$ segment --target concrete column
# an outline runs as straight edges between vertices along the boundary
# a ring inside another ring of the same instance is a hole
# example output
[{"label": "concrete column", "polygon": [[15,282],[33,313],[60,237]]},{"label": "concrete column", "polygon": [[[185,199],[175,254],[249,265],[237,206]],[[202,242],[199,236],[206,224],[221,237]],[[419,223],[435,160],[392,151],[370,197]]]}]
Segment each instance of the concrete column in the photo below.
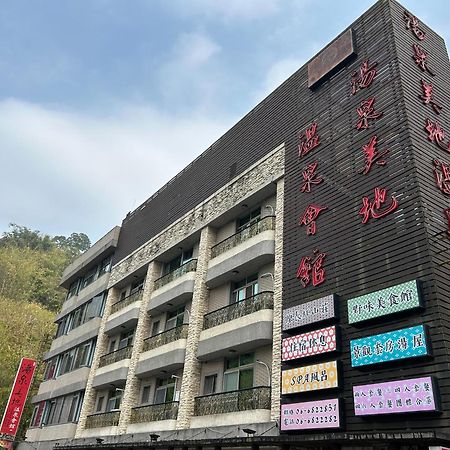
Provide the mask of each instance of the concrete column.
[{"label": "concrete column", "polygon": [[274,274],[274,298],[273,321],[272,369],[271,406],[271,421],[277,421],[280,419],[281,375],[281,341],[282,319],[282,285],[283,263],[283,222],[284,200],[284,179],[280,179],[277,183],[276,210],[275,231],[275,251]]},{"label": "concrete column", "polygon": [[94,412],[96,396],[96,391],[92,386],[94,376],[99,364],[99,360],[101,356],[107,353],[108,337],[104,332],[106,322],[110,314],[111,307],[119,298],[119,290],[116,288],[109,289],[105,305],[104,313],[99,328],[95,352],[93,358],[89,375],[86,386],[84,399],[80,415],[75,434],[75,438],[79,438],[84,430],[85,428],[87,416]]},{"label": "concrete column", "polygon": [[203,317],[207,309],[208,295],[208,291],[206,285],[206,276],[211,253],[211,248],[215,241],[215,230],[211,227],[207,226],[202,230],[200,239],[197,266],[190,315],[185,361],[181,388],[178,418],[176,428],[181,429],[189,428],[190,424],[190,420],[194,412],[194,399],[199,391],[201,365],[197,358],[198,346],[200,336],[203,326]]},{"label": "concrete column", "polygon": [[132,408],[137,406],[140,388],[140,381],[135,375],[136,367],[143,347],[144,339],[148,337],[150,333],[150,316],[147,312],[147,309],[151,294],[154,289],[154,282],[159,276],[161,269],[160,263],[154,261],[149,264],[139,312],[139,317],[133,340],[133,348],[124,391],[121,403],[121,410],[118,428],[118,434],[124,434],[130,421]]}]

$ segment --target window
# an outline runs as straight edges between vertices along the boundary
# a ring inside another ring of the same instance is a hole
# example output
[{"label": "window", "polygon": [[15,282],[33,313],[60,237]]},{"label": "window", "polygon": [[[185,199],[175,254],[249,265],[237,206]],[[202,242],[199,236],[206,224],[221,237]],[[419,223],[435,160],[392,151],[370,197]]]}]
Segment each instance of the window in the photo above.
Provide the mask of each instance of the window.
[{"label": "window", "polygon": [[155,335],[159,334],[160,321],[157,321],[153,323],[152,326],[151,336],[155,336]]},{"label": "window", "polygon": [[121,333],[120,338],[119,345],[119,349],[127,347],[132,345],[133,341],[134,334],[134,330],[135,329],[131,330]]},{"label": "window", "polygon": [[99,396],[97,400],[97,405],[95,411],[97,412],[101,412],[103,409],[103,405],[105,397],[103,396]]},{"label": "window", "polygon": [[54,378],[56,371],[57,361],[57,357],[53,358],[48,361],[47,362],[46,368],[44,374],[44,381],[47,380]]},{"label": "window", "polygon": [[150,402],[150,394],[151,386],[149,385],[145,385],[142,389],[141,400],[141,404],[145,404]]},{"label": "window", "polygon": [[203,395],[207,395],[212,394],[216,392],[217,374],[215,374],[211,375],[205,376],[204,381]]},{"label": "window", "polygon": [[154,403],[157,404],[172,402],[174,400],[175,388],[175,380],[171,378],[166,379],[158,379],[157,381],[155,393],[155,399]]},{"label": "window", "polygon": [[98,267],[96,266],[95,266],[87,272],[83,279],[81,283],[81,289],[85,288],[87,286],[93,282],[96,278],[97,271]]},{"label": "window", "polygon": [[99,270],[98,277],[99,277],[106,273],[110,271],[111,266],[112,256],[109,256],[102,261],[99,266]]},{"label": "window", "polygon": [[55,337],[57,338],[65,334],[66,334],[66,327],[68,316],[67,316],[62,319],[62,320],[58,322],[58,326]]},{"label": "window", "polygon": [[84,394],[83,392],[78,392],[72,396],[69,413],[68,416],[68,422],[78,422],[79,417],[80,415]]},{"label": "window", "polygon": [[258,294],[259,290],[258,277],[258,273],[247,277],[243,280],[234,284],[231,296],[231,303],[238,302],[251,297]]},{"label": "window", "polygon": [[181,254],[164,265],[163,271],[163,275],[169,273],[178,268],[189,261],[192,260],[193,254],[193,250],[192,248],[182,252]]},{"label": "window", "polygon": [[182,325],[184,322],[185,306],[184,306],[180,308],[167,314],[167,318],[165,326],[166,331]]},{"label": "window", "polygon": [[62,360],[59,369],[57,376],[62,375],[72,370],[76,352],[77,348],[73,348],[62,355]]},{"label": "window", "polygon": [[76,360],[74,366],[74,368],[89,366],[91,361],[91,355],[92,341],[86,342],[88,343],[83,344],[78,348]]},{"label": "window", "polygon": [[224,374],[224,378],[223,385],[226,392],[245,389],[253,387],[253,375],[254,353],[248,353],[237,356],[234,358],[226,359],[226,370]]},{"label": "window", "polygon": [[51,424],[53,423],[56,407],[56,400],[46,401],[45,409],[42,422],[42,425],[46,425]]},{"label": "window", "polygon": [[110,340],[109,348],[108,352],[110,353],[114,351],[115,351],[116,340],[115,339],[111,341]]},{"label": "window", "polygon": [[106,411],[107,412],[118,410],[120,410],[121,399],[123,390],[121,389],[117,389],[109,391],[108,395],[108,399]]},{"label": "window", "polygon": [[68,299],[77,294],[78,293],[79,283],[80,280],[78,279],[71,283],[68,290],[66,299]]},{"label": "window", "polygon": [[34,408],[32,417],[30,423],[32,428],[33,427],[37,427],[41,425],[41,422],[46,403],[44,400],[34,407]]},{"label": "window", "polygon": [[253,211],[249,214],[239,219],[238,218],[236,232],[239,232],[249,227],[258,221],[261,217],[261,208],[258,208]]},{"label": "window", "polygon": [[104,292],[100,294],[92,298],[92,299],[88,304],[85,316],[85,321],[87,321],[91,319],[96,317],[100,317],[103,315],[105,303],[106,296],[106,292]]},{"label": "window", "polygon": [[132,284],[131,288],[130,295],[134,294],[140,291],[144,288],[144,284],[145,280],[144,278]]}]

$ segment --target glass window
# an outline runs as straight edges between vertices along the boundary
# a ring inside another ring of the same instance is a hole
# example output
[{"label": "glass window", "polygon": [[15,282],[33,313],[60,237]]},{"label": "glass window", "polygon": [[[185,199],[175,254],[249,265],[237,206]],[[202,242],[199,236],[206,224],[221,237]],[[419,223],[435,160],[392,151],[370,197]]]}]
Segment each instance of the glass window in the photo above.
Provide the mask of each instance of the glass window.
[{"label": "glass window", "polygon": [[134,330],[135,329],[131,330],[121,333],[120,337],[119,348],[118,346],[119,349],[127,347],[132,345],[133,341],[134,334]]},{"label": "glass window", "polygon": [[47,362],[45,371],[44,376],[44,380],[48,380],[54,378],[56,372],[57,358],[53,358],[48,361]]},{"label": "glass window", "polygon": [[181,325],[184,323],[185,306],[184,306],[180,308],[167,314],[167,318],[165,326],[165,330],[169,330]]},{"label": "glass window", "polygon": [[101,412],[103,409],[103,405],[105,397],[103,396],[99,396],[97,399],[97,404],[95,412]]},{"label": "glass window", "polygon": [[116,340],[114,339],[115,340],[110,341],[108,353],[112,353],[111,352],[115,351]]},{"label": "glass window", "polygon": [[103,314],[106,296],[106,292],[104,292],[100,294],[92,298],[92,299],[88,304],[86,312],[86,316],[85,321],[87,321],[93,318],[97,317],[101,317]]},{"label": "glass window", "polygon": [[203,394],[206,395],[212,394],[216,392],[217,374],[212,374],[214,375],[209,375],[205,377],[204,381],[204,385]]},{"label": "glass window", "polygon": [[249,214],[239,219],[238,218],[236,232],[239,232],[257,222],[261,217],[261,208],[257,208]]},{"label": "glass window", "polygon": [[66,299],[68,299],[77,294],[78,293],[79,283],[80,280],[78,279],[71,283],[68,290]]},{"label": "glass window", "polygon": [[68,416],[68,422],[76,422],[78,421],[81,410],[82,403],[84,395],[84,392],[80,392],[73,395],[71,401],[70,408]]},{"label": "glass window", "polygon": [[253,387],[253,382],[254,372],[253,365],[255,360],[254,357],[254,353],[248,353],[232,358],[226,360],[223,387],[225,391],[229,391],[245,389]]},{"label": "glass window", "polygon": [[163,270],[163,275],[164,275],[171,272],[175,270],[192,259],[193,255],[193,249],[191,248],[189,249],[184,251],[179,255],[170,261],[166,263],[165,264]]},{"label": "glass window", "polygon": [[175,380],[171,378],[166,379],[158,379],[155,392],[155,399],[154,403],[156,404],[172,402],[174,398],[175,388]]},{"label": "glass window", "polygon": [[113,390],[109,392],[108,397],[108,399],[106,411],[108,412],[116,410],[120,410],[121,399],[122,395],[122,390],[120,389],[116,389],[118,390]]},{"label": "glass window", "polygon": [[247,277],[239,282],[234,283],[233,288],[231,295],[231,303],[233,303],[241,301],[254,296],[259,293],[258,274],[254,274]]},{"label": "glass window", "polygon": [[109,256],[102,261],[99,266],[99,270],[98,277],[110,271],[111,266],[112,256]]},{"label": "glass window", "polygon": [[133,284],[132,284],[131,288],[130,295],[134,294],[140,291],[144,288],[145,278],[143,278]]},{"label": "glass window", "polygon": [[155,336],[155,335],[159,334],[160,321],[157,321],[152,324],[152,329],[151,336]]},{"label": "glass window", "polygon": [[147,386],[143,386],[142,391],[141,400],[141,404],[145,404],[150,402],[150,392],[151,386],[149,385],[145,385]]},{"label": "glass window", "polygon": [[96,278],[97,271],[98,267],[96,266],[95,266],[87,272],[85,276],[83,278],[81,285],[81,289],[85,288],[87,286],[93,282]]}]

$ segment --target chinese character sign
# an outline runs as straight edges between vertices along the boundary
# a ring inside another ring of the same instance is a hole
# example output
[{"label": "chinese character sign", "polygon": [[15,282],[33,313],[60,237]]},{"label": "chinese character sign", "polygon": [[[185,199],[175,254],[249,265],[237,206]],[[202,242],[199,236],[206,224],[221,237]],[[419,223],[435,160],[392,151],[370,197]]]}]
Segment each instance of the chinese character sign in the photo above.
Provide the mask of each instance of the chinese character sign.
[{"label": "chinese character sign", "polygon": [[407,282],[385,289],[354,298],[348,300],[347,307],[349,324],[352,324],[387,315],[420,307],[421,305],[417,280]]},{"label": "chinese character sign", "polygon": [[299,134],[299,138],[300,142],[298,146],[298,151],[299,157],[305,156],[312,150],[320,145],[320,137],[317,133],[317,123],[312,123],[309,128],[306,129],[304,133]]},{"label": "chinese character sign", "polygon": [[298,403],[286,404],[281,406],[281,430],[302,430],[311,429],[340,428],[340,416],[339,399],[335,398],[333,399]]},{"label": "chinese character sign", "polygon": [[420,27],[420,23],[417,17],[406,11],[404,11],[404,18],[406,26],[406,29],[411,30],[411,31],[416,38],[421,41],[425,39],[425,33]]},{"label": "chinese character sign", "polygon": [[434,166],[433,171],[436,183],[437,186],[441,192],[447,195],[450,195],[450,165],[436,159],[433,162]]},{"label": "chinese character sign", "polygon": [[25,403],[34,374],[36,367],[36,361],[31,359],[22,358],[11,392],[3,417],[0,429],[0,434],[11,436],[14,440],[17,431]]},{"label": "chinese character sign", "polygon": [[352,367],[357,367],[397,360],[423,356],[427,356],[429,352],[425,329],[423,325],[417,326],[353,340],[350,341],[351,363]]},{"label": "chinese character sign", "polygon": [[295,336],[283,339],[282,344],[282,361],[287,361],[325,353],[335,351],[336,349],[336,326],[331,326],[329,327],[305,333]]},{"label": "chinese character sign", "polygon": [[303,177],[301,188],[301,192],[305,192],[310,193],[313,185],[317,185],[323,182],[324,180],[322,176],[317,175],[316,170],[319,163],[315,162],[303,168],[302,175],[302,179]]},{"label": "chinese character sign", "polygon": [[282,371],[282,394],[290,394],[314,391],[324,389],[335,388],[339,386],[337,361],[331,361],[329,362],[316,364]]},{"label": "chinese character sign", "polygon": [[310,301],[284,310],[283,313],[283,331],[318,322],[334,318],[336,317],[335,298],[334,294],[329,296]]},{"label": "chinese character sign", "polygon": [[312,286],[317,286],[324,282],[326,274],[323,265],[325,259],[327,255],[326,253],[322,253],[315,249],[313,257],[307,256],[302,258],[298,267],[296,276],[300,281],[303,287],[305,288],[312,282]]},{"label": "chinese character sign", "polygon": [[363,216],[362,223],[365,224],[369,221],[370,218],[377,219],[381,218],[387,215],[396,210],[398,206],[398,202],[395,197],[391,196],[390,199],[386,199],[387,193],[387,189],[383,188],[376,187],[374,190],[374,199],[372,200],[368,197],[363,197],[363,205],[358,214]]},{"label": "chinese character sign", "polygon": [[359,71],[353,73],[351,83],[352,91],[352,95],[356,94],[360,89],[368,88],[372,83],[377,74],[377,68],[376,70],[377,62],[370,64],[369,60],[365,60],[360,67]]},{"label": "chinese character sign", "polygon": [[433,384],[431,377],[421,377],[423,378],[408,379],[374,384],[355,386],[353,387],[354,409],[356,416],[361,416],[385,414],[415,412],[436,411],[437,409]]}]

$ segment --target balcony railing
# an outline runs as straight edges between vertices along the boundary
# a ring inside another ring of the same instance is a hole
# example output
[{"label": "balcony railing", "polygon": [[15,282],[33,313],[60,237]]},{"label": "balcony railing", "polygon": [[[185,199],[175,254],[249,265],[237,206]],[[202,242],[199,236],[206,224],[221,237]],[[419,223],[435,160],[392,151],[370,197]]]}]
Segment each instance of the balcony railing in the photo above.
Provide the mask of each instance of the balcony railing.
[{"label": "balcony railing", "polygon": [[133,303],[142,299],[143,293],[143,289],[131,294],[115,303],[111,306],[111,314],[112,314],[120,310]]},{"label": "balcony railing", "polygon": [[164,345],[168,343],[173,342],[180,339],[186,339],[188,334],[188,324],[184,324],[171,329],[150,337],[144,340],[143,350],[144,352]]},{"label": "balcony railing", "polygon": [[212,247],[211,252],[211,259],[235,247],[243,242],[260,233],[264,231],[271,230],[275,230],[275,216],[266,216],[253,223],[247,227],[238,232],[222,241]]},{"label": "balcony railing", "polygon": [[157,404],[138,407],[132,409],[131,418],[131,423],[136,423],[151,422],[165,420],[173,420],[177,419],[178,411],[178,402],[170,402],[168,403]]},{"label": "balcony railing", "polygon": [[86,423],[85,427],[89,429],[92,428],[97,428],[113,426],[117,426],[119,422],[120,411],[111,411],[111,412],[92,414],[93,415],[88,415],[86,419]]},{"label": "balcony railing", "polygon": [[131,358],[132,351],[133,347],[132,345],[125,347],[101,356],[99,360],[99,367],[103,367],[108,365],[122,360]]},{"label": "balcony railing", "polygon": [[263,309],[273,309],[273,291],[263,291],[253,296],[211,312],[205,315],[203,329],[208,329],[247,315]]},{"label": "balcony railing", "polygon": [[253,388],[208,395],[195,398],[194,415],[199,416],[218,414],[230,413],[238,411],[254,410],[259,409],[271,409],[271,391],[270,387],[255,387]]},{"label": "balcony railing", "polygon": [[197,265],[197,259],[192,259],[184,264],[163,276],[155,280],[154,288],[155,290],[160,288],[163,286],[189,272],[196,271]]}]

